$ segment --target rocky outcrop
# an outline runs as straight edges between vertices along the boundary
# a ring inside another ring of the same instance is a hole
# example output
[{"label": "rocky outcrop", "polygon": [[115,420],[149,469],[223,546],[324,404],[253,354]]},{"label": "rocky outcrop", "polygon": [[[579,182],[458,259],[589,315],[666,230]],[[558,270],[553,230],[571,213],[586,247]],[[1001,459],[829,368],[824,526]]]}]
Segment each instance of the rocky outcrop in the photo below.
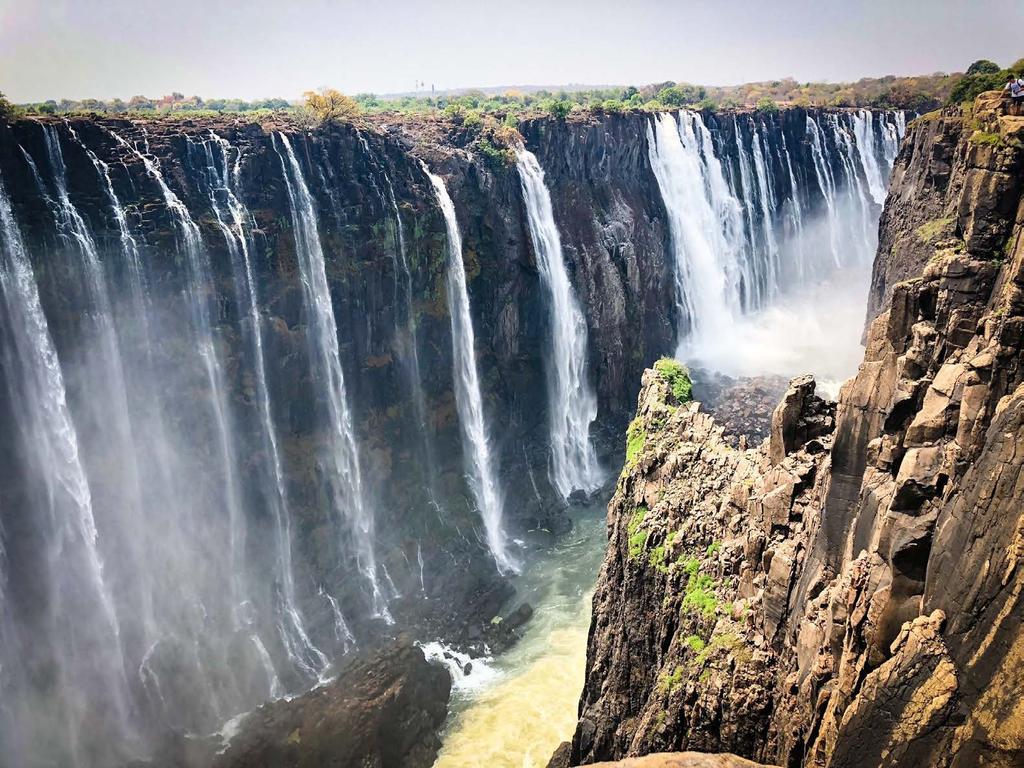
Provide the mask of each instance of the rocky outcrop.
[{"label": "rocky outcrop", "polygon": [[[676,406],[657,372],[646,372],[632,433],[644,438],[625,467],[609,509],[609,547],[594,599],[586,681],[569,762],[577,764],[676,750],[727,753],[787,766],[1012,766],[1024,761],[1024,711],[1016,694],[1022,686],[1024,478],[1024,142],[1024,119],[1004,116],[998,97],[982,96],[969,115],[948,113],[914,123],[901,155],[883,222],[872,307],[863,365],[832,405],[816,397],[813,378],[795,379],[772,416],[770,438],[757,449],[743,450],[724,439],[722,428],[695,404]],[[937,211],[951,214],[934,238],[919,217]]]},{"label": "rocky outcrop", "polygon": [[600,766],[623,768],[772,768],[761,763],[757,763],[732,755],[688,752],[686,753],[670,753],[654,754],[637,758],[629,758],[614,762],[596,764]]},{"label": "rocky outcrop", "polygon": [[446,717],[452,679],[443,667],[426,662],[422,650],[410,644],[398,644],[384,648],[368,657],[349,661],[335,680],[297,698],[267,703],[246,717],[224,753],[215,760],[216,768],[254,768],[265,766],[296,768],[331,765],[376,766],[380,768],[430,768],[441,745],[438,733]]},{"label": "rocky outcrop", "polygon": [[[466,646],[512,643],[516,631],[488,629],[514,588],[494,566],[466,472],[454,391],[446,225],[422,163],[446,179],[460,227],[480,382],[509,538],[528,548],[568,529],[567,505],[549,482],[550,433],[545,368],[550,323],[516,169],[469,121],[384,115],[310,128],[273,114],[248,120],[229,116],[176,119],[77,116],[0,121],[0,179],[12,210],[2,236],[5,259],[22,239],[47,326],[26,343],[16,322],[0,328],[0,387],[21,397],[0,398],[0,502],[2,530],[4,670],[17,670],[11,707],[0,707],[0,732],[61,764],[79,751],[87,762],[113,764],[151,752],[165,730],[204,734],[277,693],[306,690],[331,660],[405,630]],[[589,374],[599,403],[592,435],[605,466],[615,464],[642,369],[673,348],[681,331],[669,218],[650,164],[651,115],[640,112],[524,121],[521,137],[544,165],[569,276],[588,323]],[[781,263],[796,257],[784,247],[832,204],[830,191],[857,192],[864,223],[876,213],[852,136],[864,115],[797,109],[703,113],[702,135],[744,205],[752,270],[735,301],[748,309],[766,299],[766,264],[753,255],[776,238]],[[76,566],[94,575],[97,604],[114,604],[118,627],[83,600],[80,618],[67,615],[75,590],[53,557],[68,529],[47,507],[54,474],[19,408],[37,387],[17,343],[40,350],[44,334],[55,348],[46,391],[66,404],[77,444],[67,455],[89,484],[83,536],[76,540]],[[732,442],[767,433],[769,423],[753,415],[768,390],[741,387],[722,399]],[[104,710],[83,694],[106,686],[92,681],[93,646],[110,650],[104,679],[117,681]],[[323,251],[324,285],[310,301],[304,283],[311,251]],[[871,145],[893,137],[900,118],[890,113],[875,120]],[[49,739],[49,722],[79,721],[66,742]],[[301,175],[311,200],[295,193]],[[35,697],[53,705],[41,718]],[[61,652],[78,642],[89,652]],[[759,166],[756,183],[745,159]]]}]

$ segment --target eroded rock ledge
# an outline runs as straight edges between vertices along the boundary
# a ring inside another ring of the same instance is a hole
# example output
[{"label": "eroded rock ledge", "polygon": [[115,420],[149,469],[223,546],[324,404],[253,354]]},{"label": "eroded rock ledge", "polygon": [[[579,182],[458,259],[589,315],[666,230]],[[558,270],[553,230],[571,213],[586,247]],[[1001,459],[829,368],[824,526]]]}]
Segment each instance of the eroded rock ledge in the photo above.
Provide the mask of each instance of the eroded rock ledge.
[{"label": "eroded rock ledge", "polygon": [[428,662],[420,649],[404,639],[363,657],[350,661],[334,681],[294,699],[281,699],[264,705],[248,716],[225,752],[214,763],[217,768],[345,766],[377,766],[381,768],[430,768],[441,744],[438,733],[446,717],[452,679],[443,667]]},{"label": "eroded rock ledge", "polygon": [[[678,404],[660,373],[645,373],[627,461],[608,512],[609,546],[593,603],[585,688],[568,762],[578,764],[670,751],[728,752],[761,762],[789,766],[1007,766],[1024,764],[1024,600],[1024,366],[1024,206],[1022,200],[1024,118],[1003,116],[998,98],[982,96],[970,115],[949,113],[915,124],[899,158],[884,222],[871,310],[887,306],[868,329],[864,362],[833,405],[816,397],[812,378],[795,379],[774,414],[770,439],[756,449],[742,450],[723,438],[723,429],[695,403]],[[941,171],[942,184],[920,181]],[[920,210],[936,218],[922,223]]]}]

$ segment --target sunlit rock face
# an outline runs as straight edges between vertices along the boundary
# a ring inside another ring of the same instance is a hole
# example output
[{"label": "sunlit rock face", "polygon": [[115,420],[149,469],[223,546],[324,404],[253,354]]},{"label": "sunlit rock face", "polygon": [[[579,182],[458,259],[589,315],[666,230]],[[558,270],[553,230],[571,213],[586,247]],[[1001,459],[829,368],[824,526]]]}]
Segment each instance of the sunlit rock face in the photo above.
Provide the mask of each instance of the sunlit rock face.
[{"label": "sunlit rock face", "polygon": [[[0,125],[0,295],[5,319],[0,334],[0,686],[0,732],[14,764],[111,765],[150,755],[166,731],[206,733],[262,701],[311,686],[337,657],[405,629],[455,639],[494,616],[509,593],[465,472],[465,442],[456,395],[449,294],[450,232],[424,166],[445,180],[458,225],[481,406],[503,506],[503,544],[511,552],[564,530],[566,483],[551,479],[551,313],[518,168],[479,155],[471,132],[455,126],[366,124],[301,131],[285,123],[256,125],[225,118],[179,122],[74,119]],[[612,476],[643,368],[674,352],[730,374],[758,373],[821,280],[867,272],[880,205],[877,184],[887,176],[903,125],[903,114],[792,110],[775,113],[631,115],[523,123],[520,133],[543,173],[568,285],[561,286],[585,320],[587,344],[580,368],[598,408],[588,431],[598,468]],[[725,296],[714,335],[703,331],[695,269]],[[773,363],[788,375],[805,365],[800,357]],[[695,221],[695,200],[716,216]]]},{"label": "sunlit rock face", "polygon": [[585,684],[575,737],[561,755],[571,765],[679,750],[731,753],[765,763],[792,766],[1011,766],[1024,756],[1018,691],[1022,642],[1020,557],[1024,399],[1021,328],[1024,316],[1023,118],[1008,115],[997,93],[980,96],[969,119],[958,108],[914,121],[893,172],[874,272],[863,362],[832,403],[819,397],[813,377],[795,377],[773,414],[767,442],[746,450],[727,440],[722,426],[695,403],[680,402],[660,369],[646,372],[627,440],[627,461],[609,508],[609,545],[595,596]]}]

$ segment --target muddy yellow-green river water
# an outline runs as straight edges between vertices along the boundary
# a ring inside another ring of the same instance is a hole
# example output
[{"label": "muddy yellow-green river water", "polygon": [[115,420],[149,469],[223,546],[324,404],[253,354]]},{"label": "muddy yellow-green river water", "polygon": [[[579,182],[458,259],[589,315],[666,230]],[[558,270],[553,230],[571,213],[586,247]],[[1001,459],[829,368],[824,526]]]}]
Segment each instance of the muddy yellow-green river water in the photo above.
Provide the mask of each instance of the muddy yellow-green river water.
[{"label": "muddy yellow-green river water", "polygon": [[474,660],[470,675],[456,678],[444,740],[435,768],[543,768],[560,742],[570,739],[575,727],[578,700],[584,680],[586,645],[590,614],[590,599],[606,544],[604,504],[585,509],[576,516],[574,531],[529,565],[517,579],[515,604],[526,601],[536,610],[517,646],[492,660]]}]

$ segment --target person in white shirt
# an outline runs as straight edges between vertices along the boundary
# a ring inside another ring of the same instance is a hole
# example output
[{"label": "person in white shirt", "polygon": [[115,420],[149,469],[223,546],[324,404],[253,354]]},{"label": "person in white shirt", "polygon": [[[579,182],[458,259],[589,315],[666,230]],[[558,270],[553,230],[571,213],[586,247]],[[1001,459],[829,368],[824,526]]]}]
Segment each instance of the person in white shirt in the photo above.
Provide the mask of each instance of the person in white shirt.
[{"label": "person in white shirt", "polygon": [[1015,76],[1011,74],[1007,77],[1007,82],[1004,88],[1010,100],[1011,114],[1021,114],[1024,109],[1024,79]]}]

